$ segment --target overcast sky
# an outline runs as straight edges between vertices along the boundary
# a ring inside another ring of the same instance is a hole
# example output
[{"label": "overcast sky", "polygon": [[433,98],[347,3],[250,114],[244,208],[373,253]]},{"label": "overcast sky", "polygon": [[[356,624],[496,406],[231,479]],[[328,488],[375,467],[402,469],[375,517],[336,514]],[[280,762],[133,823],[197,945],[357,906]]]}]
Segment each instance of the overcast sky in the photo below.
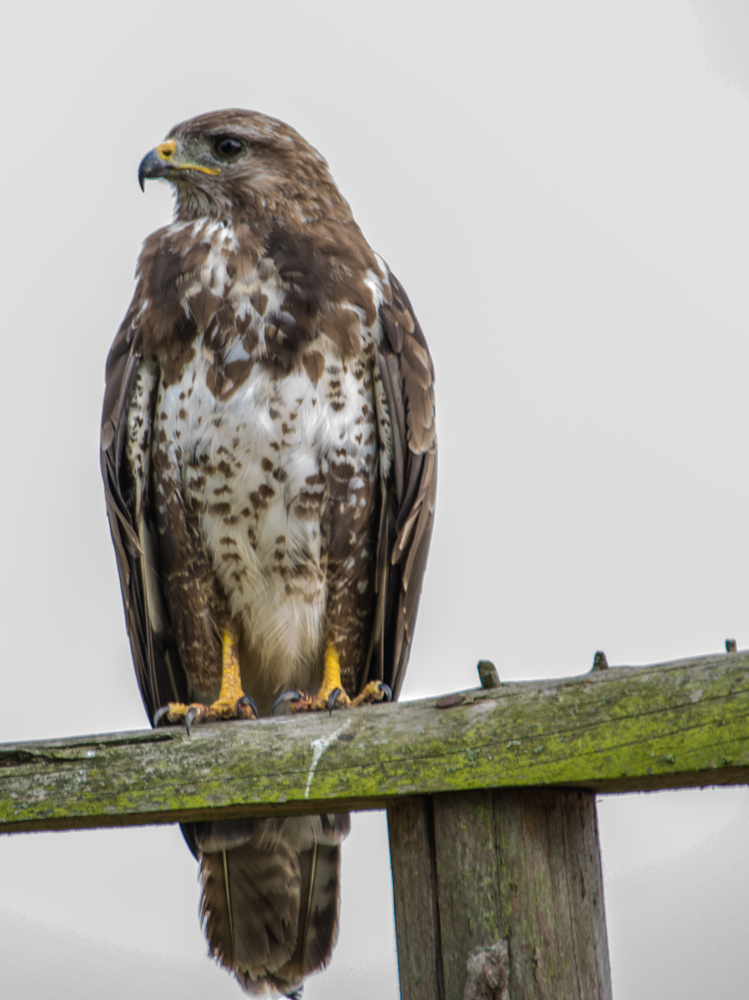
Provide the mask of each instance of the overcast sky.
[{"label": "overcast sky", "polygon": [[[404,282],[429,340],[437,372],[440,479],[436,529],[404,699],[475,686],[477,660],[492,658],[505,680],[584,673],[601,647],[612,665],[649,663],[718,651],[729,636],[749,646],[749,509],[747,373],[749,362],[749,8],[740,0],[622,2],[342,3],[92,3],[43,1],[7,11],[0,46],[3,188],[3,487],[1,741],[143,728],[146,722],[132,669],[99,475],[98,436],[105,356],[131,296],[140,242],[172,214],[167,185],[137,186],[137,163],[177,121],[223,106],[255,108],[289,121],[325,155],[366,236]],[[0,838],[0,993],[16,998],[239,997],[239,987],[208,960],[198,921],[196,867],[175,827]],[[609,936],[616,1000],[744,998],[749,800],[742,789],[599,799]],[[395,1000],[397,985],[385,819],[359,815],[344,850],[342,934],[331,969],[308,984],[307,1000]]]}]

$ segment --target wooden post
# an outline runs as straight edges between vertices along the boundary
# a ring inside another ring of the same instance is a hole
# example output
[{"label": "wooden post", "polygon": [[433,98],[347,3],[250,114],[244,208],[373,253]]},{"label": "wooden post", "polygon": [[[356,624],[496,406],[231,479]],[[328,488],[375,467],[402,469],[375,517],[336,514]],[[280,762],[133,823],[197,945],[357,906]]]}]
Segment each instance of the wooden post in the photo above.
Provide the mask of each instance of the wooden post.
[{"label": "wooden post", "polygon": [[585,791],[532,789],[461,792],[401,799],[388,806],[392,873],[402,1000],[531,1000],[611,1000],[611,987],[594,794]]}]

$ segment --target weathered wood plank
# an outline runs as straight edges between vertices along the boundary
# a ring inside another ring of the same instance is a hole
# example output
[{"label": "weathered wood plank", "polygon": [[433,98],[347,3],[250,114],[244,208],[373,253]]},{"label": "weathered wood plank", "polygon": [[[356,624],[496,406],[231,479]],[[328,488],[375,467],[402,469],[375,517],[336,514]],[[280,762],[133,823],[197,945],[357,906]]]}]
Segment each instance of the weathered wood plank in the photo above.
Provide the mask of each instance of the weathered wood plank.
[{"label": "weathered wood plank", "polygon": [[574,875],[571,891],[579,894],[571,913],[572,937],[576,951],[576,966],[586,970],[587,980],[583,984],[589,995],[609,997],[611,993],[611,976],[605,918],[600,849],[595,798],[587,793],[571,794],[562,799],[562,811],[564,827],[565,871]]},{"label": "weathered wood plank", "polygon": [[[517,789],[442,794],[410,800],[418,821],[403,823],[405,801],[390,807],[390,836],[401,989],[403,998],[431,996],[444,1000],[509,996],[516,1000],[612,1000],[594,794],[588,791]],[[487,975],[487,958],[494,956]]]},{"label": "weathered wood plank", "polygon": [[467,793],[451,793],[432,797],[434,835],[441,938],[441,956],[446,998],[464,996],[468,957],[477,951],[486,949],[499,940],[499,889],[492,792],[487,790]]},{"label": "weathered wood plank", "polygon": [[743,652],[640,668],[612,668],[565,680],[501,685],[497,690],[473,690],[450,698],[317,715],[195,728],[189,739],[180,728],[0,746],[0,832],[158,823],[220,815],[225,817],[381,808],[395,797],[497,787],[566,786],[607,792],[749,782],[749,653]]},{"label": "weathered wood plank", "polygon": [[588,792],[531,789],[493,792],[494,798],[500,878],[501,922],[507,940],[510,959],[509,992],[512,998],[611,1000],[611,986],[594,795]]},{"label": "weathered wood plank", "polygon": [[431,799],[419,796],[392,802],[388,808],[388,823],[394,896],[394,904],[401,1000],[445,999],[440,940],[440,916],[437,907]]}]

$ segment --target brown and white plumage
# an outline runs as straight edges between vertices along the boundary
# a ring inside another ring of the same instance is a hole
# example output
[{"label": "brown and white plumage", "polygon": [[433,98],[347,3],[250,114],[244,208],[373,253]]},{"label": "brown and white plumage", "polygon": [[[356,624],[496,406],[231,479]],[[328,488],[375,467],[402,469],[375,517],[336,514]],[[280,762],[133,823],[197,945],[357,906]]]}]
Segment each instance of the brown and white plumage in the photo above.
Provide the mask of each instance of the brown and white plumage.
[{"label": "brown and white plumage", "polygon": [[[260,114],[234,110],[207,114],[179,125],[141,164],[141,177],[165,177],[176,186],[175,220],[147,238],[138,266],[136,292],[109,355],[102,432],[102,470],[136,672],[149,717],[168,702],[213,702],[221,682],[221,631],[230,630],[239,651],[242,687],[266,715],[279,694],[291,688],[315,692],[321,685],[326,647],[336,647],[345,692],[353,697],[371,680],[384,681],[398,696],[408,659],[432,527],[436,486],[433,368],[423,334],[402,287],[365,241],[321,156],[290,127]],[[184,832],[201,863],[204,918],[211,950],[250,993],[272,988],[291,993],[308,973],[326,962],[336,936],[339,847],[348,827],[347,816],[192,825]]]}]

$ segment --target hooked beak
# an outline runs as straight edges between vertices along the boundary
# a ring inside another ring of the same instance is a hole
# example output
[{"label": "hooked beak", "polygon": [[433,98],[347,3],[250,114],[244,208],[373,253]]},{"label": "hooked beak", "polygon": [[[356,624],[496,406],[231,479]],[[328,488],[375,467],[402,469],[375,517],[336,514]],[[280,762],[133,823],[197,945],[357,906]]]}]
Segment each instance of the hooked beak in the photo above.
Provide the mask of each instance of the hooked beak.
[{"label": "hooked beak", "polygon": [[141,189],[144,190],[145,180],[162,178],[170,180],[175,178],[177,172],[189,170],[196,171],[215,176],[221,172],[219,168],[211,168],[196,163],[183,160],[177,144],[173,139],[162,143],[148,153],[141,161],[138,172],[138,178]]}]

